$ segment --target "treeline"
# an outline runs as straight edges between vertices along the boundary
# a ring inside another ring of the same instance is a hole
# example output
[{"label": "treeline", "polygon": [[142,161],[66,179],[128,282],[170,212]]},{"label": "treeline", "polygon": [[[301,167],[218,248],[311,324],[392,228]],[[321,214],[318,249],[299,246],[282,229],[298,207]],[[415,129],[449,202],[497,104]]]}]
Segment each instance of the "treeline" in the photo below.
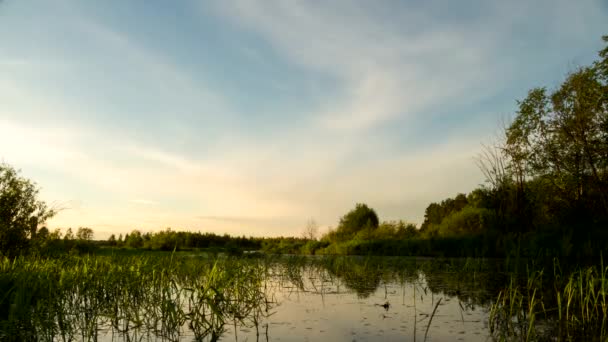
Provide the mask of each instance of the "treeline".
[{"label": "treeline", "polygon": [[171,251],[176,250],[207,249],[219,248],[231,251],[248,250],[259,250],[262,245],[262,238],[248,237],[243,236],[239,237],[233,237],[227,234],[219,235],[212,233],[208,233],[180,231],[174,231],[168,228],[158,232],[149,232],[143,233],[138,230],[134,230],[124,235],[120,234],[117,238],[113,233],[109,238],[106,244],[113,247],[136,248],[155,250]]},{"label": "treeline", "polygon": [[103,245],[103,241],[97,241],[93,240],[94,236],[94,232],[92,228],[86,227],[80,227],[74,231],[72,228],[68,228],[63,232],[58,228],[51,231],[44,226],[32,232],[32,236],[27,243],[21,247],[18,254],[26,254],[24,253],[43,255],[50,255],[66,253],[80,254],[94,252],[99,246]]}]

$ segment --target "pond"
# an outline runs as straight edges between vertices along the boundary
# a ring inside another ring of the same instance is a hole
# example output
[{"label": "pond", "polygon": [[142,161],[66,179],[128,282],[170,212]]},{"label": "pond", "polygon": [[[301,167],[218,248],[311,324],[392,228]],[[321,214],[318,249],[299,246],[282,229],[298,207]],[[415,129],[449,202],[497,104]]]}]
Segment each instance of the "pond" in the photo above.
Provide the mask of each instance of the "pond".
[{"label": "pond", "polygon": [[417,277],[403,282],[389,278],[381,279],[375,287],[372,279],[353,286],[346,283],[341,279],[328,277],[320,272],[314,272],[298,286],[287,282],[276,288],[275,295],[279,304],[272,310],[273,314],[266,319],[264,323],[269,329],[263,329],[261,336],[257,336],[255,331],[247,328],[237,329],[236,336],[233,328],[228,330],[222,340],[246,340],[251,341],[264,340],[283,341],[375,341],[379,340],[388,341],[418,340],[439,341],[457,340],[474,341],[486,341],[489,335],[487,321],[488,311],[487,306],[481,305],[470,299],[478,291],[473,287],[467,287],[463,282],[459,290],[463,297],[462,301],[456,293],[440,286],[431,290],[428,285],[426,272],[420,271]]},{"label": "pond", "polygon": [[[478,260],[451,260],[375,257],[371,258],[349,257],[320,258],[316,257],[280,257],[265,261],[263,281],[258,284],[263,288],[263,310],[253,312],[258,316],[253,320],[235,315],[231,320],[225,314],[225,320],[202,334],[193,332],[187,319],[171,333],[159,333],[162,329],[152,331],[148,328],[117,329],[110,325],[100,326],[96,339],[103,341],[130,340],[173,340],[186,341],[203,340],[240,341],[401,341],[406,340],[417,341],[487,341],[490,335],[488,324],[489,307],[502,281],[494,262]],[[260,260],[242,260],[232,266],[244,267]],[[190,309],[187,300],[181,300],[187,316]],[[189,291],[181,292],[186,298]],[[182,283],[182,289],[188,286]]]},{"label": "pond", "polygon": [[567,270],[554,259],[547,265],[528,261],[523,265],[508,260],[383,257],[222,256],[187,253],[143,253],[134,255],[69,255],[56,258],[22,257],[15,259],[0,258],[0,341],[320,341],[409,341],[564,340],[604,340],[608,335],[608,266],[592,266]]}]

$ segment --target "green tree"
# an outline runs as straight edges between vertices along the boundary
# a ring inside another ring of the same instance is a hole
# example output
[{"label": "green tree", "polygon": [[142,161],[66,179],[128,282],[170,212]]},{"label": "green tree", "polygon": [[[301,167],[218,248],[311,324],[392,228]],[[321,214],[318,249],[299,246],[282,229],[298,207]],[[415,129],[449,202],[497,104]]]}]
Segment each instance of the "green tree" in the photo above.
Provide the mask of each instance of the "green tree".
[{"label": "green tree", "polygon": [[457,194],[453,199],[449,198],[445,200],[440,203],[432,203],[426,208],[425,213],[424,220],[421,226],[421,232],[427,231],[432,226],[436,226],[440,224],[443,220],[446,217],[452,213],[462,210],[468,204],[468,200],[466,195],[462,194]]},{"label": "green tree", "polygon": [[379,220],[376,212],[365,204],[358,203],[354,209],[349,212],[340,219],[340,223],[336,231],[339,239],[344,241],[352,238],[360,231],[366,229],[371,231],[377,228],[379,224]]},{"label": "green tree", "polygon": [[35,183],[27,179],[20,176],[18,171],[4,163],[0,165],[0,253],[14,254],[28,246],[28,239],[35,238],[38,228],[41,225],[55,214],[55,210],[48,207],[46,203],[38,199],[39,189]]},{"label": "green tree", "polygon": [[517,187],[517,204],[521,207],[525,202],[525,185],[528,180],[540,177],[547,179],[560,194],[562,198],[570,203],[585,201],[593,192],[607,213],[608,203],[605,195],[608,160],[607,136],[608,98],[607,86],[600,82],[596,69],[592,68],[582,68],[568,76],[565,82],[554,93],[547,94],[545,88],[536,88],[529,92],[527,98],[519,103],[519,109],[513,122],[506,130],[506,142],[504,150],[509,162],[509,169]]},{"label": "green tree", "polygon": [[93,231],[91,228],[83,227],[79,227],[76,234],[76,238],[79,240],[84,241],[89,241],[93,239],[93,235],[94,235]]},{"label": "green tree", "polygon": [[[499,222],[506,222],[508,218],[515,218],[509,225],[516,227],[539,228],[533,225],[561,225],[586,222],[582,226],[592,227],[608,217],[608,46],[600,52],[601,59],[589,67],[582,67],[570,73],[560,87],[551,92],[544,88],[533,88],[524,100],[518,103],[519,107],[513,121],[505,130],[505,141],[500,150],[504,153],[508,181],[503,182],[500,188],[494,190],[495,208]],[[608,42],[608,36],[603,36],[604,41]]]},{"label": "green tree", "polygon": [[608,35],[606,35],[602,37],[603,41],[607,43],[605,48],[599,52],[599,56],[601,57],[601,60],[595,62],[593,67],[597,70],[598,74],[605,84],[608,82]]},{"label": "green tree", "polygon": [[144,243],[143,237],[140,231],[138,230],[134,230],[129,234],[125,235],[125,243],[128,247],[137,248],[141,248],[143,245],[143,241]]}]

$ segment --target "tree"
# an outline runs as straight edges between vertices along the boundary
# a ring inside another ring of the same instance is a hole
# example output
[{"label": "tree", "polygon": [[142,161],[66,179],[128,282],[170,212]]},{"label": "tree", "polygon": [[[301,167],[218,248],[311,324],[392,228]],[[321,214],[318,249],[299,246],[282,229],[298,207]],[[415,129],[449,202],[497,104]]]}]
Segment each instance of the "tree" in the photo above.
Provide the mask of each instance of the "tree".
[{"label": "tree", "polygon": [[143,245],[143,238],[141,232],[138,230],[133,230],[131,233],[126,235],[125,238],[125,243],[128,247],[137,248],[141,248]]},{"label": "tree", "polygon": [[310,240],[316,240],[318,232],[318,226],[316,222],[313,218],[312,218],[307,221],[307,222],[306,226],[303,232],[303,238]]},{"label": "tree", "polygon": [[65,240],[72,240],[74,239],[74,235],[71,228],[68,228],[63,238]]},{"label": "tree", "polygon": [[39,189],[35,183],[27,179],[20,176],[18,171],[3,162],[0,166],[0,253],[14,254],[18,251],[27,247],[28,239],[35,237],[39,226],[43,224],[56,213],[54,209],[49,208],[46,203],[38,199]]},{"label": "tree", "polygon": [[117,244],[117,240],[116,239],[115,234],[111,234],[108,240],[108,242],[111,246],[115,246]]},{"label": "tree", "polygon": [[93,231],[91,228],[83,227],[79,227],[76,234],[76,238],[79,240],[85,241],[89,241],[93,239]]},{"label": "tree", "polygon": [[41,240],[45,240],[49,238],[50,234],[50,233],[47,227],[42,227],[37,231],[36,238],[36,239]]},{"label": "tree", "polygon": [[[598,53],[602,59],[596,62],[590,67],[582,67],[570,73],[560,87],[551,92],[544,88],[533,88],[523,101],[518,102],[519,108],[513,121],[505,130],[505,143],[501,148],[505,162],[507,185],[514,190],[512,196],[510,190],[494,197],[505,199],[498,208],[506,207],[510,210],[507,216],[518,217],[514,225],[523,227],[535,221],[544,223],[569,221],[578,223],[587,218],[591,224],[602,218],[608,218],[608,123],[608,47]],[[499,221],[503,221],[501,213],[498,209]],[[602,38],[608,43],[608,35]]]},{"label": "tree", "polygon": [[599,55],[602,59],[594,63],[594,67],[597,71],[599,75],[604,82],[608,82],[608,35],[606,35],[602,37],[603,41],[607,43],[606,47],[602,50],[599,53]]},{"label": "tree", "polygon": [[367,206],[366,204],[358,203],[355,208],[349,212],[340,219],[340,223],[336,231],[337,234],[340,240],[347,240],[352,238],[360,231],[364,229],[373,230],[377,228],[379,224],[379,220],[375,211]]},{"label": "tree", "polygon": [[547,95],[545,88],[537,88],[530,91],[526,99],[519,103],[519,109],[513,122],[506,130],[506,142],[504,151],[508,158],[509,168],[517,186],[518,204],[522,203],[525,180],[541,177],[549,181],[560,194],[563,199],[571,203],[583,201],[591,193],[593,188],[599,189],[597,197],[607,213],[608,205],[605,195],[608,160],[608,149],[606,145],[608,108],[608,88],[601,82],[595,68],[582,68],[568,76],[556,92]]},{"label": "tree", "polygon": [[57,227],[54,231],[49,234],[49,239],[52,240],[60,240],[62,234],[60,229],[58,228]]},{"label": "tree", "polygon": [[460,193],[456,195],[453,199],[451,198],[444,200],[439,204],[435,203],[431,203],[426,209],[423,223],[422,223],[420,231],[425,232],[432,226],[437,226],[442,222],[444,218],[450,215],[451,213],[456,212],[461,210],[468,205],[468,200],[465,194]]}]

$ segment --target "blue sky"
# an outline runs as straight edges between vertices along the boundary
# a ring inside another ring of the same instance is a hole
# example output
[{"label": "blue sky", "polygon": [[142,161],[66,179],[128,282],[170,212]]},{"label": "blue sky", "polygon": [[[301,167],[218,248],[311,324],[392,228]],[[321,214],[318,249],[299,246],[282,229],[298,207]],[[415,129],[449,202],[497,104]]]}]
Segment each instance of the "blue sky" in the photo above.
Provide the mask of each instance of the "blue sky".
[{"label": "blue sky", "polygon": [[360,201],[374,207],[383,220],[402,219],[420,224],[427,204],[472,189],[485,181],[474,163],[482,144],[493,141],[528,90],[536,86],[556,87],[569,71],[593,61],[602,45],[600,37],[608,32],[608,4],[604,1],[271,1],[64,1],[4,0],[0,5],[0,156],[42,186],[43,199],[67,207],[48,223],[52,227],[92,226],[100,239],[137,228],[147,231],[168,227],[244,235],[298,235],[311,217],[323,227],[336,225],[340,217]]}]

